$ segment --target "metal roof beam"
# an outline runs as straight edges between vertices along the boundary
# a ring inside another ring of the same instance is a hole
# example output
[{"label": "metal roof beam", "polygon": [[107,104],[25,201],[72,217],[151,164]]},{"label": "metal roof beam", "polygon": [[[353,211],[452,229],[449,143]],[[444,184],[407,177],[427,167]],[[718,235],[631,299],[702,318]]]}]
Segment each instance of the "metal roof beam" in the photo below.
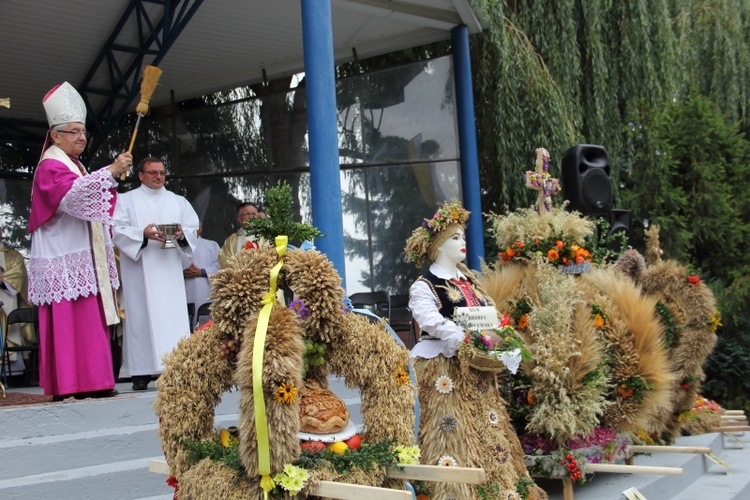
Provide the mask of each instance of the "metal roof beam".
[{"label": "metal roof beam", "polygon": [[462,24],[462,19],[456,12],[397,0],[336,0],[338,3],[356,5],[363,9],[369,9],[376,12],[390,12],[398,16],[403,19],[407,19],[416,24],[441,29],[448,30],[457,25]]},{"label": "metal roof beam", "polygon": [[[165,56],[204,0],[131,0],[92,65],[79,88],[89,111],[95,118],[92,131],[97,139],[105,138],[122,118],[139,93],[141,76],[145,65],[158,65]],[[99,95],[107,97],[103,104],[97,103],[96,110],[88,95]],[[99,141],[95,139],[87,152],[88,156],[93,155]],[[146,64],[145,56],[153,56],[153,60]],[[101,86],[109,84],[109,91],[103,91]]]}]

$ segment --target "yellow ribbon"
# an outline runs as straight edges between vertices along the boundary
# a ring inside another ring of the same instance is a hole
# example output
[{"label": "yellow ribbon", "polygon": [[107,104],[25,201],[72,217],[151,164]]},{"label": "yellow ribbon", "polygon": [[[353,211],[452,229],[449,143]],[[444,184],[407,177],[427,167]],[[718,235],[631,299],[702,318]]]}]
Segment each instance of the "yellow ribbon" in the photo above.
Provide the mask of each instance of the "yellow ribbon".
[{"label": "yellow ribbon", "polygon": [[269,292],[262,297],[262,305],[254,338],[252,368],[253,376],[253,392],[258,453],[259,473],[261,477],[260,485],[264,492],[264,498],[268,499],[268,493],[275,487],[275,483],[271,477],[270,454],[270,449],[267,418],[266,414],[262,380],[264,349],[266,336],[271,312],[276,299],[276,287],[278,275],[283,265],[283,258],[285,254],[288,240],[287,236],[277,236],[275,240],[277,253],[280,261],[270,270],[270,283]]}]

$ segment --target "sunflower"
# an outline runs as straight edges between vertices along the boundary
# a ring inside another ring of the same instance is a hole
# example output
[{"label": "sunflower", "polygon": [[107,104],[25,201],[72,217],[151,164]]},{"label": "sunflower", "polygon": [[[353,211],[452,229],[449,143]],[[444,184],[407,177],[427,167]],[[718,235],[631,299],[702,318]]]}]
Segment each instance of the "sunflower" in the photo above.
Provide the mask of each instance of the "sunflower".
[{"label": "sunflower", "polygon": [[409,375],[407,371],[402,368],[398,368],[400,369],[397,369],[394,375],[398,386],[400,386],[409,381]]},{"label": "sunflower", "polygon": [[297,394],[298,390],[293,384],[285,383],[279,386],[273,396],[275,401],[278,403],[282,403],[289,404],[294,403],[297,399]]}]

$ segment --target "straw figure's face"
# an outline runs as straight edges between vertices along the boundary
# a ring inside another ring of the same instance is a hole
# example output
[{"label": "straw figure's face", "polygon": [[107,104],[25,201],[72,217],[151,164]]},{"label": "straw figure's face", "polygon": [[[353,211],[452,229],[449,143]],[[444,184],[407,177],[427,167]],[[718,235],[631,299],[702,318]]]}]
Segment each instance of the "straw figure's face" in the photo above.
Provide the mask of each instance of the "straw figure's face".
[{"label": "straw figure's face", "polygon": [[86,129],[84,124],[79,122],[67,123],[63,130],[52,130],[50,134],[53,143],[66,153],[73,156],[80,156],[86,148],[87,142]]},{"label": "straw figure's face", "polygon": [[[460,230],[462,237],[470,212],[464,209],[457,200],[450,203],[446,202],[430,219],[424,219],[421,225],[413,231],[411,236],[407,239],[404,253],[410,261],[421,267],[425,260],[435,262],[438,257],[438,250],[445,242],[453,237],[456,231]],[[453,262],[454,265],[464,259],[462,258]],[[457,245],[456,252],[460,251],[461,245]]]},{"label": "straw figure's face", "polygon": [[[447,228],[446,233],[450,235],[436,250],[436,260],[445,261],[453,265],[464,260],[466,256],[466,245],[464,231],[458,224],[453,228]],[[428,253],[432,254],[432,250]]]}]

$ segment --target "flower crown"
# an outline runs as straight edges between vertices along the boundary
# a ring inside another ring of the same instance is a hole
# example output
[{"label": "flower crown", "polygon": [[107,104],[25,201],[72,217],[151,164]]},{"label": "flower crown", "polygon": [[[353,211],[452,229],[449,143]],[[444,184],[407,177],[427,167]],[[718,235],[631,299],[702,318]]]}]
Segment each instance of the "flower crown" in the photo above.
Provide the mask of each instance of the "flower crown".
[{"label": "flower crown", "polygon": [[422,265],[432,244],[439,240],[438,236],[448,227],[456,224],[465,226],[470,214],[458,201],[454,200],[453,202],[447,202],[441,207],[437,211],[432,218],[423,220],[422,225],[413,231],[411,237],[407,239],[406,246],[404,252],[408,260],[415,263],[419,268]]}]

